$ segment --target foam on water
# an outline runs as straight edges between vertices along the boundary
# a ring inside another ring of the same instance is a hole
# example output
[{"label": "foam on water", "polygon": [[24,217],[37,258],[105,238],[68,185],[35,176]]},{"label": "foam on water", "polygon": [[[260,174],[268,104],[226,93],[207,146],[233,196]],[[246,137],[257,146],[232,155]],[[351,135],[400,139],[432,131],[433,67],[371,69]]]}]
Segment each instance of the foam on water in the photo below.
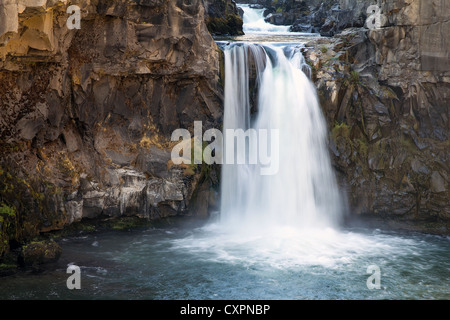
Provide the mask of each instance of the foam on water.
[{"label": "foam on water", "polygon": [[[358,260],[398,252],[400,247],[407,251],[411,241],[400,238],[391,238],[387,241],[381,236],[360,234],[341,230],[339,225],[346,210],[334,176],[328,151],[327,130],[314,85],[310,79],[310,71],[304,60],[300,43],[232,43],[224,44],[225,66],[225,86],[224,129],[262,129],[279,131],[279,171],[272,175],[261,176],[261,164],[222,164],[220,217],[218,221],[196,231],[184,238],[173,240],[173,248],[194,254],[200,258],[223,263],[288,270],[306,266],[319,266],[329,268],[339,268],[353,264]],[[288,27],[273,26],[264,21],[263,9],[253,9],[248,6],[241,6],[244,10],[244,31],[249,32],[283,33],[288,31]],[[251,115],[251,97],[253,93],[257,112]],[[249,141],[244,158],[248,158],[253,142]],[[255,81],[252,88],[250,84],[252,76]]]},{"label": "foam on water", "polygon": [[244,12],[243,19],[244,24],[243,29],[244,33],[269,33],[276,32],[277,34],[281,34],[288,33],[290,26],[279,25],[275,25],[268,23],[264,20],[264,9],[254,9],[247,5],[240,5]]},{"label": "foam on water", "polygon": [[[223,163],[222,168],[221,191],[221,221],[227,228],[242,229],[245,234],[250,228],[256,228],[265,233],[263,229],[286,225],[303,229],[310,227],[337,227],[342,217],[343,207],[328,153],[326,124],[322,115],[314,85],[303,70],[309,70],[303,59],[300,45],[282,45],[234,43],[225,47],[225,93],[224,130],[253,129],[258,132],[265,130],[270,133],[275,130],[278,134],[278,139],[270,142],[271,161],[276,162],[276,170],[268,175],[263,175],[262,170],[267,167],[268,163]],[[242,159],[248,159],[251,151],[261,147],[261,136],[256,136],[254,140],[249,140]],[[257,115],[250,115],[250,90],[257,90]],[[254,71],[257,83],[252,89],[249,85],[250,74]],[[224,137],[225,145],[231,142]],[[224,159],[229,150],[226,146]],[[243,152],[234,148],[236,153]]]},{"label": "foam on water", "polygon": [[411,254],[418,245],[414,240],[400,237],[372,234],[364,234],[348,231],[340,231],[330,228],[314,228],[302,229],[286,226],[279,226],[267,229],[262,233],[254,229],[244,233],[231,231],[224,228],[219,222],[197,230],[189,236],[171,241],[174,249],[194,254],[199,258],[223,263],[289,270],[309,266],[319,266],[334,269],[346,268],[362,259],[368,262],[372,258],[383,256],[404,255]]}]

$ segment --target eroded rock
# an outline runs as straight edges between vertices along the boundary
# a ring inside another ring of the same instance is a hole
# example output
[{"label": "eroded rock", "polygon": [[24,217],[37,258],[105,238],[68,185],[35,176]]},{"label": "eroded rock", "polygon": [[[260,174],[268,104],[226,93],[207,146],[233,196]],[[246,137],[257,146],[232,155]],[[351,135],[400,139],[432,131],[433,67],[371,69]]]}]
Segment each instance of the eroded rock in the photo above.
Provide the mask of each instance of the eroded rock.
[{"label": "eroded rock", "polygon": [[[429,5],[424,2],[411,0],[406,3],[399,1],[387,1],[382,11],[389,14],[389,22],[380,29],[373,30],[361,29],[347,29],[333,38],[316,40],[306,45],[306,57],[313,69],[313,78],[317,86],[322,107],[330,128],[330,149],[341,185],[347,192],[352,210],[359,214],[375,214],[387,217],[397,216],[404,220],[429,221],[448,221],[450,217],[448,191],[448,165],[444,164],[448,158],[448,100],[449,72],[445,58],[448,51],[446,37],[431,30],[437,30],[448,22],[434,9],[427,8],[422,15],[421,7]],[[449,8],[440,1],[435,1],[434,8],[440,7],[444,13]],[[425,29],[430,31],[426,42],[421,36]],[[427,55],[432,55],[435,62],[429,63]],[[439,62],[440,67],[432,67]],[[427,45],[430,40],[434,45]]]},{"label": "eroded rock", "polygon": [[202,0],[186,1],[82,0],[77,3],[81,13],[80,29],[69,29],[66,23],[70,14],[66,12],[69,1],[25,1],[7,0],[0,5],[0,167],[2,200],[19,211],[23,222],[18,243],[40,232],[58,229],[82,219],[105,216],[138,215],[151,219],[169,215],[188,214],[188,206],[203,174],[200,167],[194,166],[187,168],[169,165],[170,152],[174,143],[170,140],[172,131],[179,128],[193,129],[194,120],[202,121],[205,128],[218,127],[222,114],[222,89],[219,85],[219,53],[215,43],[205,24],[205,9]]}]

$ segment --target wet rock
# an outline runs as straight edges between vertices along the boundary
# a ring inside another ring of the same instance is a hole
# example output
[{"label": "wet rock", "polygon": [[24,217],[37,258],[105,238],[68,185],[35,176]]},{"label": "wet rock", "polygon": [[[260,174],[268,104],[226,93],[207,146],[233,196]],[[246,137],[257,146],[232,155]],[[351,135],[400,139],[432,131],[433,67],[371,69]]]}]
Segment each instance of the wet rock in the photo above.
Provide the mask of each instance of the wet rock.
[{"label": "wet rock", "polygon": [[193,201],[190,207],[191,214],[195,215],[201,218],[207,218],[211,211],[211,207],[214,207],[215,198],[214,191],[209,181],[204,181],[200,186],[193,198]]},{"label": "wet rock", "polygon": [[83,194],[83,210],[82,217],[91,218],[97,217],[98,216],[102,213],[104,205],[104,202],[105,192],[98,191],[96,190],[92,190],[94,191],[89,191]]},{"label": "wet rock", "polygon": [[56,242],[52,240],[42,241],[32,242],[23,246],[22,249],[22,254],[23,264],[26,266],[37,266],[48,263],[56,262],[59,258],[62,252],[61,248]]}]

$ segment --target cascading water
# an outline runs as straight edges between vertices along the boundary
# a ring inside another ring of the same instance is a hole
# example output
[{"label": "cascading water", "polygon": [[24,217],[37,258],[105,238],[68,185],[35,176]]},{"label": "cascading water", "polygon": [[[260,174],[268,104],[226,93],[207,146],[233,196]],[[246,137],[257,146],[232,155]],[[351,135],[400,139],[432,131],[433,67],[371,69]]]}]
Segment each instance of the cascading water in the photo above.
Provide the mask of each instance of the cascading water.
[{"label": "cascading water", "polygon": [[271,24],[266,22],[264,18],[264,13],[265,9],[254,9],[247,5],[240,5],[244,12],[243,17],[244,26],[243,24],[243,30],[245,33],[252,32],[266,33],[269,32],[285,33],[289,32],[290,26],[285,26],[281,25],[281,26]]},{"label": "cascading water", "polygon": [[[270,141],[271,145],[277,144],[277,148],[267,148],[275,154],[270,155],[272,161],[277,161],[277,172],[267,175],[261,175],[262,164],[223,164],[222,175],[222,194],[221,217],[222,223],[232,226],[244,227],[246,231],[252,227],[258,228],[285,225],[298,228],[325,227],[336,227],[341,217],[342,209],[340,198],[327,150],[327,136],[326,125],[321,112],[314,86],[308,77],[302,70],[308,70],[298,44],[288,45],[269,45],[234,43],[225,47],[225,104],[224,129],[263,130],[279,132],[278,141]],[[250,89],[258,90],[256,117],[250,121]],[[249,141],[244,158],[248,159],[250,150],[257,149],[262,140],[259,135],[256,140]],[[249,79],[252,69],[256,75],[257,82],[254,89],[249,86]],[[225,139],[225,144],[230,142]]]}]

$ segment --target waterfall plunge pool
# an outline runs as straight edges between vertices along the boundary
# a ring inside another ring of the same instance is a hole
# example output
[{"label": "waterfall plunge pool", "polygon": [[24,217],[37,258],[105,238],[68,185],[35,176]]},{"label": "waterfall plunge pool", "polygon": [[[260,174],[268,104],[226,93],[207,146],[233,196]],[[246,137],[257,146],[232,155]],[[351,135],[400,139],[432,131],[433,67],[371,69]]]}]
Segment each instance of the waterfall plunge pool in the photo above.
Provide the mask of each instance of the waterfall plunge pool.
[{"label": "waterfall plunge pool", "polygon": [[[250,231],[243,237],[241,232],[223,227],[214,222],[193,228],[180,225],[161,228],[136,229],[131,232],[119,231],[110,231],[63,238],[59,242],[63,250],[62,256],[52,268],[39,273],[23,272],[11,276],[0,278],[0,299],[145,299],[168,300],[257,300],[386,299],[450,299],[450,237],[364,228],[352,228],[316,230],[299,230],[291,227],[275,228],[268,232]],[[69,290],[65,284],[70,274],[65,273],[69,264],[79,265],[81,272],[81,290]],[[380,268],[380,289],[369,289],[366,282],[371,275],[366,268],[374,264]]]}]

